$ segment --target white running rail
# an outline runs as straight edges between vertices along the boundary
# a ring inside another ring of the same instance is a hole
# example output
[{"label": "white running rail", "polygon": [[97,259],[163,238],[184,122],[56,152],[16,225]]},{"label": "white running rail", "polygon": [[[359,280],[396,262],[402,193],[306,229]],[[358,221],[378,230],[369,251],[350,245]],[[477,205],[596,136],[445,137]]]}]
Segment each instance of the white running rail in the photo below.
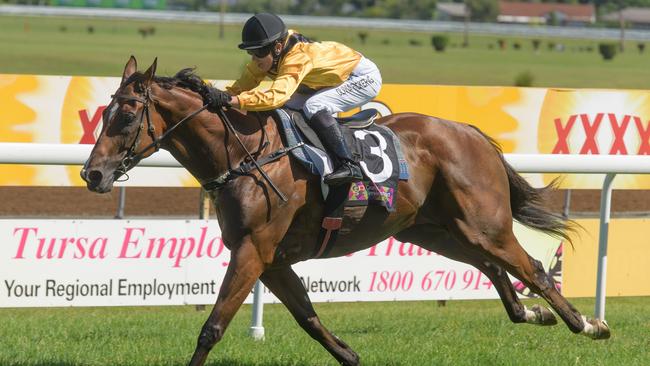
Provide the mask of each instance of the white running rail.
[{"label": "white running rail", "polygon": [[[608,230],[610,215],[612,184],[616,174],[650,174],[650,156],[608,155],[567,155],[521,154],[504,154],[505,158],[519,173],[565,173],[588,174],[606,174],[601,197],[598,264],[595,317],[599,319],[604,319],[605,313],[605,291],[607,262]],[[0,164],[64,165],[83,165],[91,150],[93,145],[18,143],[0,143]],[[138,166],[157,167],[182,167],[167,151],[160,151],[141,162]],[[261,296],[255,296],[253,323],[251,327],[251,335],[256,339],[264,339],[264,328],[262,324],[262,311]],[[257,293],[262,288],[258,280],[256,287]]]}]

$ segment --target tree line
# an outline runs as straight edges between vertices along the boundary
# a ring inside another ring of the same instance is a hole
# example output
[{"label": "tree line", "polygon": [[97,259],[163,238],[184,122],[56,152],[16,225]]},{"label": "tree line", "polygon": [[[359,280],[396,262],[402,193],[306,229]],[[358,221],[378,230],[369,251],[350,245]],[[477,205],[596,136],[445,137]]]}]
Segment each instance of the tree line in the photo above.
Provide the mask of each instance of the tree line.
[{"label": "tree line", "polygon": [[[299,1],[291,0],[239,0],[235,2],[229,2],[228,10],[235,12],[273,12],[281,14],[337,16],[346,16],[380,18],[411,19],[429,20],[435,18],[436,6],[438,0],[303,0]],[[650,0],[531,0],[526,2],[558,3],[571,4],[594,4],[598,14],[604,14],[628,7],[650,7]],[[499,11],[498,0],[453,0],[452,2],[466,4],[470,10],[471,20],[476,21],[495,21]]]},{"label": "tree line", "polygon": [[[471,21],[494,22],[499,12],[498,0],[373,0],[277,0],[167,0],[167,7],[172,8],[181,8],[191,10],[221,11],[222,1],[226,3],[225,10],[229,12],[243,12],[247,13],[270,12],[281,14],[326,16],[343,16],[377,18],[410,19],[428,20],[435,19],[437,2],[447,2],[464,3],[470,11]],[[650,0],[528,0],[530,2],[577,4],[594,4],[598,15],[602,15],[628,7],[650,7]],[[40,5],[50,5],[54,0],[0,0],[0,3]]]}]

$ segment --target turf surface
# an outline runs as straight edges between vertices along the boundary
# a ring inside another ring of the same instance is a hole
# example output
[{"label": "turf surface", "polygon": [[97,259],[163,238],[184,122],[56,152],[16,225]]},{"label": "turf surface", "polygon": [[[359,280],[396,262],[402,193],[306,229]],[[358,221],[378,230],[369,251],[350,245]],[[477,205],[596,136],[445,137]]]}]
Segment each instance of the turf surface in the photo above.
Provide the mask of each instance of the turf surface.
[{"label": "turf surface", "polygon": [[[445,307],[438,307],[437,302],[328,303],[314,305],[323,323],[348,344],[360,355],[363,365],[547,365],[647,365],[650,358],[650,297],[608,298],[607,317],[612,330],[612,339],[597,342],[570,332],[563,322],[551,328],[511,323],[499,301],[449,301]],[[0,366],[133,365],[185,365],[191,355],[200,329],[208,314],[188,307],[0,309]],[[208,365],[336,365],[335,360],[300,328],[282,305],[266,305],[264,314],[265,342],[255,342],[247,334],[251,316],[251,306],[244,306],[232,322],[223,340],[212,351]],[[571,299],[574,304],[587,315],[593,312],[593,299]],[[529,306],[540,301],[525,300]]]}]

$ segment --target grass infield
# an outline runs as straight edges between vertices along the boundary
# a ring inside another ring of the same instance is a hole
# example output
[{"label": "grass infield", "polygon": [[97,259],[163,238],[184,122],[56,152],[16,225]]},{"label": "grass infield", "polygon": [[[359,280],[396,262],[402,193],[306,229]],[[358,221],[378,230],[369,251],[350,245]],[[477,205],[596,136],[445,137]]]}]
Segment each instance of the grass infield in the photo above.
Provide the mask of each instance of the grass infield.
[{"label": "grass infield", "polygon": [[[650,50],[640,53],[635,42],[627,42],[625,53],[619,53],[612,61],[604,61],[598,53],[598,42],[590,40],[541,39],[538,53],[534,51],[532,39],[514,36],[510,37],[471,36],[469,48],[462,48],[462,34],[450,34],[450,43],[446,52],[434,53],[431,43],[432,34],[394,31],[367,30],[367,40],[363,45],[358,35],[363,30],[338,28],[300,28],[301,33],[319,40],[334,40],[343,42],[362,52],[378,64],[386,83],[423,84],[485,85],[513,86],[517,77],[524,73],[532,74],[532,86],[544,87],[646,89],[650,87]],[[183,23],[42,17],[20,17],[0,16],[0,73],[111,76],[119,76],[130,54],[134,54],[140,62],[140,68],[145,68],[158,56],[158,75],[172,75],[183,67],[197,67],[198,74],[208,79],[235,79],[248,59],[247,55],[236,47],[240,40],[240,26],[226,26],[224,39],[218,38],[218,24]],[[155,27],[154,35],[142,37],[138,29]],[[504,39],[505,49],[500,50],[498,39]],[[557,47],[561,44],[564,51],[557,51],[553,46]]]},{"label": "grass infield", "polygon": [[[471,301],[449,301],[445,307],[439,307],[435,301],[362,303],[332,303],[314,304],[324,324],[360,354],[363,365],[514,365],[627,365],[647,365],[650,358],[650,330],[649,297],[631,297],[627,298],[609,298],[607,304],[607,318],[612,330],[612,338],[605,341],[596,341],[571,333],[563,323],[550,327],[511,323],[499,300]],[[208,315],[207,311],[198,312],[191,306],[179,307],[69,308],[39,309],[0,309],[0,365],[8,366],[135,365],[185,365],[191,356],[200,328]],[[334,359],[301,329],[282,305],[265,305],[264,318],[266,341],[256,343],[247,334],[251,318],[251,306],[243,306],[229,327],[223,340],[212,351],[207,365],[215,366],[336,365]],[[585,314],[593,313],[593,299],[572,299],[572,303]],[[540,301],[525,300],[529,306]]]}]

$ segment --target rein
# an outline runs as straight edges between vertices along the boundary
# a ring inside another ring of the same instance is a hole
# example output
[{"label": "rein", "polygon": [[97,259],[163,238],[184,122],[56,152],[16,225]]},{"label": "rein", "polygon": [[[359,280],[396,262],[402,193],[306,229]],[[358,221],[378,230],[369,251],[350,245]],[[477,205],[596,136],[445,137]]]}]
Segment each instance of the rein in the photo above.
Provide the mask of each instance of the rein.
[{"label": "rein", "polygon": [[[160,149],[161,142],[185,122],[191,119],[209,106],[205,105],[189,114],[171,127],[159,137],[155,137],[155,129],[151,121],[149,105],[152,100],[150,88],[146,88],[143,97],[121,94],[110,95],[112,99],[120,99],[138,102],[143,104],[143,109],[139,119],[139,127],[133,143],[117,168],[118,178],[122,176],[127,176],[122,180],[114,179],[121,182],[129,179],[127,171],[136,166],[150,148],[154,148],[154,153]],[[261,158],[259,161],[255,159],[246,147],[232,125],[232,124],[221,108],[216,112],[228,130],[232,133],[246,154],[248,161],[247,163],[242,163],[237,169],[230,169],[219,177],[207,183],[203,184],[203,188],[207,191],[221,188],[229,181],[238,176],[246,174],[254,169],[258,170],[262,176],[273,190],[283,202],[289,201],[260,166],[276,160],[286,155],[292,150],[303,145],[303,143],[281,149]],[[144,147],[141,151],[136,153],[136,150],[141,138],[141,132],[145,126],[145,117],[148,132],[152,139],[151,143]]]},{"label": "rein", "polygon": [[134,156],[134,159],[141,159],[145,152],[152,147],[156,147],[154,152],[156,152],[160,149],[160,142],[166,138],[169,135],[178,127],[185,122],[191,119],[201,112],[207,108],[207,105],[204,105],[179,121],[168,130],[164,133],[158,138],[148,145],[139,153]]},{"label": "rein", "polygon": [[[253,158],[251,154],[245,146],[226,115],[221,108],[217,110],[217,113],[224,124],[234,135],[239,144],[245,152],[248,158],[255,168],[259,171],[261,175],[267,182],[283,202],[287,202],[288,200],[285,195],[281,192],[262,168],[258,161]],[[281,155],[274,159],[267,162],[269,162],[277,159],[283,155]],[[231,172],[233,170],[229,170],[226,174]],[[289,150],[284,153],[286,154]],[[280,151],[285,150],[281,149]]]}]

